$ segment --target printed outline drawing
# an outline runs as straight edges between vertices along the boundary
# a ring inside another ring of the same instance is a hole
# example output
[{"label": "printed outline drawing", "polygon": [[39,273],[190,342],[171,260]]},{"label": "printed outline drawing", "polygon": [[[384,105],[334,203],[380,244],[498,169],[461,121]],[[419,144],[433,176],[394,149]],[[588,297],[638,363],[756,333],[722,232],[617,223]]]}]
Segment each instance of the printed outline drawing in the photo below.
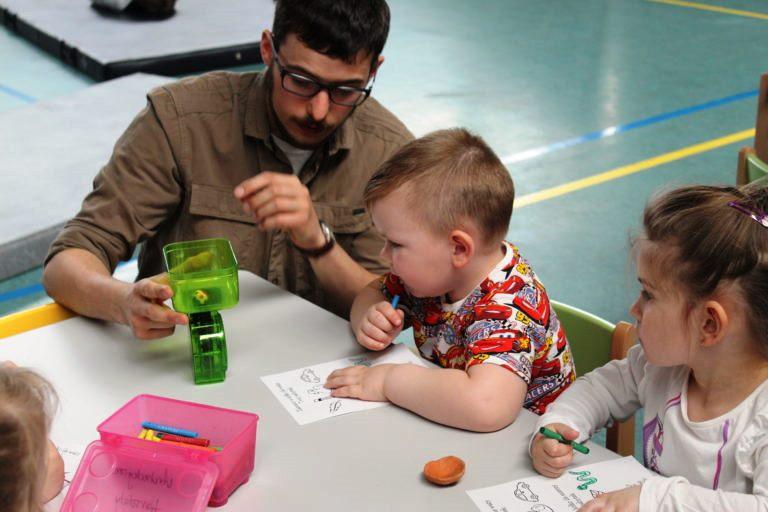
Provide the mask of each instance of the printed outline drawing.
[{"label": "printed outline drawing", "polygon": [[329,404],[329,413],[334,414],[340,410],[342,405],[342,401],[341,400],[337,400],[332,402]]},{"label": "printed outline drawing", "polygon": [[527,512],[554,512],[554,511],[550,506],[543,504],[537,504],[532,506],[532,508]]},{"label": "printed outline drawing", "polygon": [[306,390],[309,395],[316,396],[323,396],[328,394],[328,390],[322,387],[318,384],[312,387]]},{"label": "printed outline drawing", "polygon": [[592,494],[593,499],[597,497],[602,494],[606,494],[605,493],[604,491],[594,490],[590,490],[591,496]]},{"label": "printed outline drawing", "polygon": [[300,379],[305,382],[310,383],[319,383],[320,379],[311,368],[307,368],[302,371],[300,375]]},{"label": "printed outline drawing", "polygon": [[530,485],[526,482],[518,482],[514,492],[515,497],[522,501],[531,502],[539,502],[539,497],[530,489]]}]

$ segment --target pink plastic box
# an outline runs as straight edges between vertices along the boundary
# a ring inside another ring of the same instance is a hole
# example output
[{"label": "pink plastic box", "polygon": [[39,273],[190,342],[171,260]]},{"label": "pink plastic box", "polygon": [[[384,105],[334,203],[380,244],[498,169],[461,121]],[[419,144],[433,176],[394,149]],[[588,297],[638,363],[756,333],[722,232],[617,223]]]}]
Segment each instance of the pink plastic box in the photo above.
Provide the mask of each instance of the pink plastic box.
[{"label": "pink plastic box", "polygon": [[[149,395],[138,395],[98,426],[100,440],[89,444],[62,505],[62,512],[93,512],[101,510],[139,510],[171,512],[203,511],[207,506],[223,506],[233,491],[248,480],[254,467],[256,432],[258,418],[255,414]],[[211,445],[223,447],[217,452],[144,440],[137,437],[143,421],[148,421],[198,432],[200,436],[211,440]]]}]

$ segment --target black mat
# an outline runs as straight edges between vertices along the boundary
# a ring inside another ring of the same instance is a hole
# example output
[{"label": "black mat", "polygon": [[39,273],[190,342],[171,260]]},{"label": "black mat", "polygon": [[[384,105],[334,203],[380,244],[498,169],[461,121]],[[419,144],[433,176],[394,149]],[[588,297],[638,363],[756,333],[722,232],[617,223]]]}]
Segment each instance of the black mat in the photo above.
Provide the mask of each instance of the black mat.
[{"label": "black mat", "polygon": [[259,43],[262,29],[271,27],[274,9],[273,0],[177,0],[175,15],[162,20],[144,19],[128,13],[117,13],[92,7],[89,0],[0,0],[0,23],[61,60],[99,81],[133,73],[138,71],[164,75],[178,75],[260,62]]}]

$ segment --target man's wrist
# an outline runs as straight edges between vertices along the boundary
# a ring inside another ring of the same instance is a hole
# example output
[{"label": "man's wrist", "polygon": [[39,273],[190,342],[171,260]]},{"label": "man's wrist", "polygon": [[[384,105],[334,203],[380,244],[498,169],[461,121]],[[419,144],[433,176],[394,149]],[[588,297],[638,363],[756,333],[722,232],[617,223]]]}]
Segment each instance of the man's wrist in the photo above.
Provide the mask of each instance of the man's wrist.
[{"label": "man's wrist", "polygon": [[335,239],[333,233],[328,225],[320,219],[317,224],[320,236],[313,245],[305,245],[301,242],[297,242],[293,237],[291,237],[294,247],[300,252],[306,256],[311,258],[321,256],[329,252],[335,246]]}]

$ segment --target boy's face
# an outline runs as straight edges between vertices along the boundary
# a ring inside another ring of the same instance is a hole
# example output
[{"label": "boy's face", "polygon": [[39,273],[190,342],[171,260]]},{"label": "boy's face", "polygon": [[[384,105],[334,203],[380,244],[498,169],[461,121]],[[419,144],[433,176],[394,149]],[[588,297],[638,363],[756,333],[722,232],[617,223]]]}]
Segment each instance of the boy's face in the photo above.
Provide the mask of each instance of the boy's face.
[{"label": "boy's face", "polygon": [[[272,38],[267,30],[262,37],[262,57],[272,76],[271,102],[277,117],[289,137],[292,144],[298,147],[311,149],[319,145],[333,133],[347,118],[354,111],[354,107],[331,102],[327,90],[322,90],[312,97],[308,98],[291,93],[283,87],[280,70],[275,58],[285,70],[327,85],[343,85],[364,89],[375,72],[372,68],[370,55],[361,51],[351,63],[325,55],[311,49],[294,34],[288,34],[281,43],[276,54],[272,45]],[[377,67],[384,60],[380,55]]]},{"label": "boy's face", "polygon": [[401,279],[410,294],[417,297],[433,297],[442,296],[450,292],[455,285],[454,270],[451,257],[452,249],[449,237],[436,234],[409,210],[413,206],[408,204],[405,185],[373,204],[371,213],[374,223],[386,240],[382,253],[391,263],[391,271]]}]

